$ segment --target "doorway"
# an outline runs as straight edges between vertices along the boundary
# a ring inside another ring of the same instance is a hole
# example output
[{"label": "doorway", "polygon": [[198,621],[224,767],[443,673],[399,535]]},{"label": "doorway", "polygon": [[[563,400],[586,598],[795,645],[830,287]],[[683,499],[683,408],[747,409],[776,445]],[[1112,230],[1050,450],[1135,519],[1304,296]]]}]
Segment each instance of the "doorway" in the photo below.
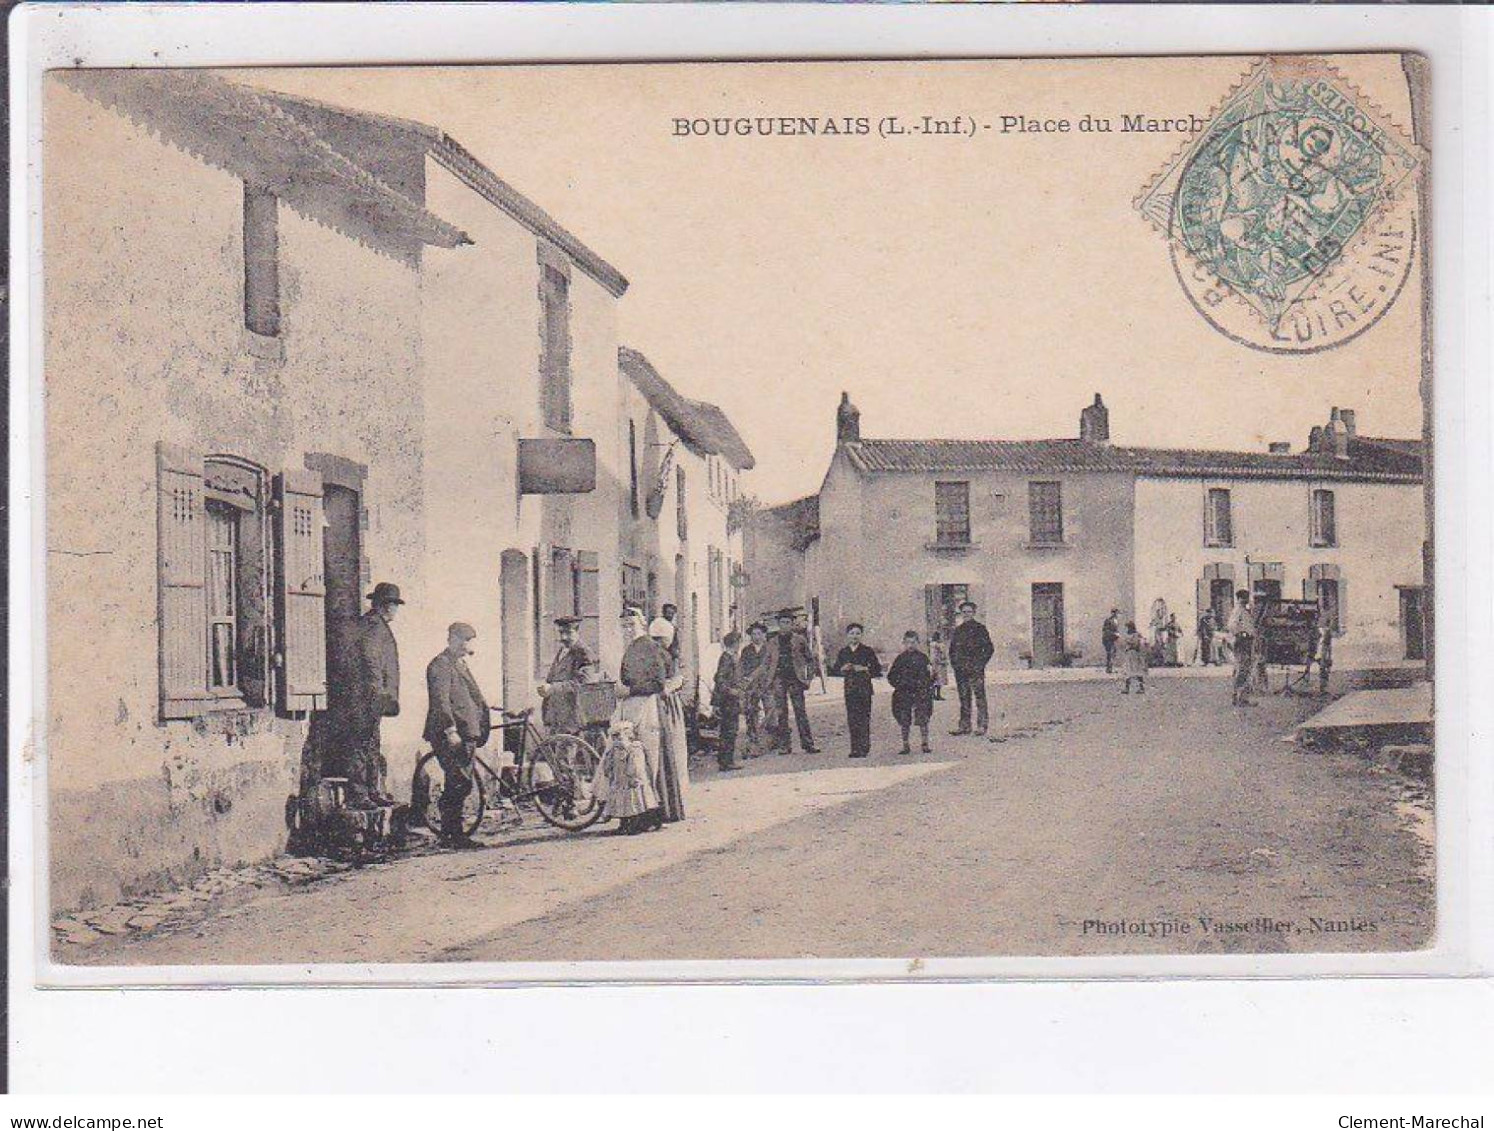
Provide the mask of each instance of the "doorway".
[{"label": "doorway", "polygon": [[1399,587],[1400,619],[1402,629],[1403,655],[1406,660],[1425,661],[1424,588],[1418,587]]},{"label": "doorway", "polygon": [[353,675],[350,665],[359,618],[362,612],[361,573],[360,493],[344,485],[325,484],[323,490],[323,551],[324,555],[326,668],[329,709],[342,705],[348,693]]},{"label": "doorway", "polygon": [[1061,583],[1036,583],[1032,585],[1033,667],[1047,667],[1063,665],[1066,658],[1063,588]]},{"label": "doorway", "polygon": [[1228,618],[1234,603],[1234,583],[1232,578],[1216,578],[1209,581],[1209,606],[1213,611],[1217,627],[1222,627]]},{"label": "doorway", "polygon": [[501,656],[503,705],[515,711],[529,701],[528,659],[529,651],[528,633],[530,620],[530,568],[525,553],[511,549],[501,554],[500,574]]}]

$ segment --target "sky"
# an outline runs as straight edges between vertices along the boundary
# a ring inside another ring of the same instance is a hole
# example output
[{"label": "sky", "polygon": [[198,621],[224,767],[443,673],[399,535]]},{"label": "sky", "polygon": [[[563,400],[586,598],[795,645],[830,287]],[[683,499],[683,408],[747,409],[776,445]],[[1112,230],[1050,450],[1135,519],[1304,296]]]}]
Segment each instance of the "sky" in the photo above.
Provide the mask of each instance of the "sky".
[{"label": "sky", "polygon": [[[618,306],[621,343],[641,349],[679,390],[725,409],[758,458],[743,488],[770,504],[816,491],[833,452],[835,409],[844,389],[861,410],[865,437],[1016,439],[1077,436],[1079,410],[1102,392],[1116,444],[1261,449],[1275,439],[1301,446],[1334,405],[1355,408],[1364,434],[1419,436],[1420,292],[1415,274],[1385,318],[1357,340],[1319,354],[1278,357],[1225,338],[1195,311],[1175,276],[1165,239],[1138,214],[1132,202],[1188,140],[1178,133],[1076,133],[1082,117],[1208,115],[1250,68],[1248,59],[1217,58],[1067,61],[366,68],[240,72],[239,79],[360,109],[416,119],[442,128],[624,274],[631,284]],[[676,138],[674,119],[773,115],[869,118],[869,136]],[[1342,59],[1342,72],[1396,126],[1410,123],[1404,80],[1393,56]],[[876,135],[885,115],[914,126],[926,115],[994,125],[972,137]],[[1001,131],[1002,117],[1071,121],[1071,133]]]}]

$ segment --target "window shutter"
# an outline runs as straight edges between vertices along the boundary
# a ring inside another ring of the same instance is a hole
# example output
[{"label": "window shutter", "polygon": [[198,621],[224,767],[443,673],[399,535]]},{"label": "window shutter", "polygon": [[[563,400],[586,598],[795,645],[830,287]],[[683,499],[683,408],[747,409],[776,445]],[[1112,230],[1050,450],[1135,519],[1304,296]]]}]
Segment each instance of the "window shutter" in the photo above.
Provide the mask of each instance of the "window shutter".
[{"label": "window shutter", "polygon": [[323,552],[322,485],[320,472],[288,468],[274,479],[277,560],[276,607],[279,630],[277,657],[280,674],[281,708],[289,714],[325,709],[327,700],[325,618],[325,586]]},{"label": "window shutter", "polygon": [[1196,592],[1195,623],[1202,618],[1205,612],[1212,607],[1211,598],[1211,583],[1207,577],[1196,581]]},{"label": "window shutter", "polygon": [[1318,600],[1317,585],[1317,578],[1311,576],[1303,578],[1303,600],[1316,602]]},{"label": "window shutter", "polygon": [[1337,582],[1338,597],[1337,620],[1334,635],[1341,636],[1345,634],[1347,622],[1347,580],[1340,576]]},{"label": "window shutter", "polygon": [[943,630],[943,615],[942,592],[941,585],[924,585],[923,594],[925,610],[926,632],[925,641],[931,640],[934,633]]},{"label": "window shutter", "polygon": [[581,618],[580,638],[595,664],[600,664],[600,566],[598,553],[581,550],[577,555],[577,585],[578,607],[575,614]]},{"label": "window shutter", "polygon": [[207,686],[207,644],[205,594],[206,533],[204,497],[204,467],[202,454],[162,442],[157,444],[158,506],[158,601],[159,657],[161,717],[165,719],[191,718],[201,713],[209,697]]}]

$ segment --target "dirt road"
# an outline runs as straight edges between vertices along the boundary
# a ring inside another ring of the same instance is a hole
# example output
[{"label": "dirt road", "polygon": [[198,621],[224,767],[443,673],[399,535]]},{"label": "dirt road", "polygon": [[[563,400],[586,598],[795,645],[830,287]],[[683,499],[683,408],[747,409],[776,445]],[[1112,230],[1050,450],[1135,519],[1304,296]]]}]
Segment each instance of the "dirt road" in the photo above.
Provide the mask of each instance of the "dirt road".
[{"label": "dirt road", "polygon": [[949,737],[951,703],[940,705],[932,756],[899,757],[885,693],[876,700],[873,759],[851,763],[838,702],[821,703],[814,711],[825,754],[763,757],[735,776],[700,768],[690,821],[644,837],[573,836],[528,827],[487,851],[399,860],[285,893],[265,894],[190,931],[110,941],[76,956],[89,963],[490,961],[1277,952],[1410,949],[1428,941],[1433,924],[1428,852],[1397,807],[1398,783],[1350,755],[1306,754],[1282,737],[1314,706],[1274,696],[1249,711],[1227,707],[1227,688],[1217,680],[1155,678],[1145,696],[1122,696],[1113,682],[994,687],[991,738]]}]

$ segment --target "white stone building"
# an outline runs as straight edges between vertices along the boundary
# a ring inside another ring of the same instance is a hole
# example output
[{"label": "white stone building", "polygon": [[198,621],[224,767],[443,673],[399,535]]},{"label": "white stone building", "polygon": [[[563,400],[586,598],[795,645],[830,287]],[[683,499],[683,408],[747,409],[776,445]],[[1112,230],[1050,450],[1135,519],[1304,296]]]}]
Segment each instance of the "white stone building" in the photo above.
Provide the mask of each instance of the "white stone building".
[{"label": "white stone building", "polygon": [[681,395],[638,350],[623,347],[618,357],[624,403],[620,419],[633,469],[623,515],[621,591],[654,617],[666,602],[677,606],[681,659],[688,698],[707,697],[725,633],[741,626],[739,574],[742,560],[742,533],[730,519],[734,504],[742,497],[740,476],[754,466],[753,454],[719,407]]}]

